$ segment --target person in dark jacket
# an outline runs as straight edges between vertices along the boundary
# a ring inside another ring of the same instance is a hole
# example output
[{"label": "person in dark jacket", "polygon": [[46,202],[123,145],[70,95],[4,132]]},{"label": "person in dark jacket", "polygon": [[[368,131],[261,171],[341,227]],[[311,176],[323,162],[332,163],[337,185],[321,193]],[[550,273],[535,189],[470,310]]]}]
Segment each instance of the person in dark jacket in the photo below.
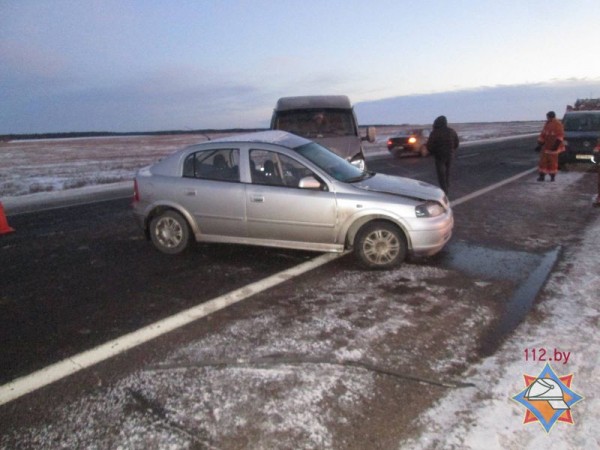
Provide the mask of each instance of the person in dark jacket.
[{"label": "person in dark jacket", "polygon": [[433,130],[428,138],[427,148],[430,154],[434,155],[438,181],[441,189],[448,195],[449,184],[450,169],[455,150],[459,147],[459,140],[456,131],[448,126],[447,118],[444,116],[438,116],[433,123]]}]

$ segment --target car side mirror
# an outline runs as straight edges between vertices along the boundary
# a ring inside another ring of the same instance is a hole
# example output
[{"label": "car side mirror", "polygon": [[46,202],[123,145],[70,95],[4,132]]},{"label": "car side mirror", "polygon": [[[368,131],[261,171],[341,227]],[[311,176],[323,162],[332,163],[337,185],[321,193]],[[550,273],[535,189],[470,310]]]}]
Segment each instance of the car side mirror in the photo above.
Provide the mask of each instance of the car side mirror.
[{"label": "car side mirror", "polygon": [[366,136],[362,138],[362,140],[366,140],[371,143],[375,142],[376,136],[376,131],[375,127],[368,127],[366,132]]},{"label": "car side mirror", "polygon": [[314,176],[309,176],[302,178],[299,182],[299,188],[306,189],[313,189],[320,190],[322,187],[321,182],[317,180]]}]

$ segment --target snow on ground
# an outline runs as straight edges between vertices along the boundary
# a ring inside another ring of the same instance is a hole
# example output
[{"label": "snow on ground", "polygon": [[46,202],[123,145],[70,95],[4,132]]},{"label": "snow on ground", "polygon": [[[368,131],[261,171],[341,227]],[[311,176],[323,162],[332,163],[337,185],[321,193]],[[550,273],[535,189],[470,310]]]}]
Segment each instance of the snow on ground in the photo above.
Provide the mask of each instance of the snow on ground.
[{"label": "snow on ground", "polygon": [[[53,139],[0,142],[0,198],[18,196],[43,192],[52,192],[94,185],[103,185],[132,180],[135,173],[138,169],[156,161],[182,147],[206,141],[207,136],[198,134],[151,136],[125,136],[65,139]],[[508,122],[506,123],[474,124],[459,124],[455,126],[463,142],[481,139],[539,132],[542,126],[541,122]],[[385,126],[378,130],[378,145],[384,144],[388,136],[408,126]],[[213,139],[227,135],[223,133],[213,133],[209,137]]]},{"label": "snow on ground", "polygon": [[[217,442],[216,448],[296,448],[311,449],[334,448],[334,423],[344,426],[359,413],[365,402],[376,402],[375,373],[342,365],[342,361],[385,361],[397,367],[408,367],[422,351],[399,352],[397,347],[388,348],[391,336],[413,334],[418,317],[423,317],[423,310],[440,309],[447,303],[442,287],[424,281],[444,278],[447,274],[445,270],[427,266],[409,266],[399,270],[382,273],[358,270],[348,271],[335,280],[327,292],[315,288],[309,292],[299,289],[293,296],[270,297],[267,306],[238,313],[227,325],[186,346],[177,349],[158,365],[142,368],[113,386],[56,408],[45,426],[19,430],[19,443],[25,447],[48,447],[74,448],[92,442],[98,448],[186,448],[193,443],[210,448],[209,442]],[[408,305],[403,301],[390,301],[379,291],[390,284],[406,284],[411,292],[418,292],[418,307]],[[484,307],[480,309],[477,322],[488,322],[492,313]],[[460,354],[470,343],[452,341],[455,353]],[[436,360],[432,359],[422,364],[433,365],[432,371],[441,371]],[[174,429],[165,429],[164,421],[157,420],[163,413]],[[458,302],[453,302],[458,309],[469,307]],[[194,430],[194,437],[181,430]],[[137,402],[142,410],[135,414]],[[145,412],[153,408],[153,415]]]},{"label": "snow on ground", "polygon": [[[517,135],[539,133],[543,126],[543,122],[537,121],[529,121],[525,122],[509,122],[487,123],[478,123],[448,124],[457,131],[461,142],[470,142],[487,139],[498,138],[503,138]],[[403,131],[418,128],[432,129],[431,125],[402,125],[400,126],[385,126],[377,127],[377,142],[385,144],[388,138],[401,130]]]},{"label": "snow on ground", "polygon": [[[234,321],[175,351],[158,364],[144,367],[114,385],[95,390],[70,403],[56,406],[44,425],[14,431],[17,436],[0,436],[0,444],[17,442],[27,448],[71,448],[91,446],[95,448],[298,448],[310,449],[341,448],[332,433],[332,423],[342,427],[361,420],[360,405],[374,402],[380,407],[375,373],[350,369],[334,362],[380,358],[402,368],[415,356],[400,353],[397,347],[387,349],[390,338],[414,330],[416,312],[403,301],[383,301],[379,285],[404,284],[419,296],[420,308],[435,308],[445,294],[429,280],[446,277],[445,269],[409,264],[401,270],[383,274],[350,270],[335,280],[329,293],[316,291],[271,297],[264,308],[239,310]],[[397,443],[396,449],[577,449],[600,448],[597,420],[600,409],[599,322],[597,256],[600,251],[600,217],[596,217],[579,245],[569,249],[541,294],[543,300],[496,353],[466,370],[461,379],[476,387],[446,390],[435,406],[419,417],[415,428],[426,430],[417,438]],[[558,422],[548,434],[539,423],[523,424],[525,409],[510,398],[523,390],[523,375],[537,376],[545,364],[524,360],[524,349],[554,348],[572,353],[568,365],[552,364],[558,375],[574,374],[572,389],[585,398],[572,409],[574,425]],[[473,318],[485,323],[492,314],[483,307]],[[330,363],[298,365],[304,355]],[[452,342],[449,347],[458,355],[469,343]],[[423,364],[436,364],[433,358]],[[433,367],[435,373],[445,368]]]},{"label": "snow on ground", "polygon": [[[475,384],[477,389],[451,391],[418,421],[428,430],[419,439],[401,443],[401,448],[428,449],[434,448],[455,449],[600,449],[600,433],[597,425],[600,408],[600,333],[600,304],[598,297],[600,282],[598,275],[598,256],[600,252],[600,217],[587,229],[582,245],[567,249],[567,253],[547,283],[541,295],[544,299],[495,354],[469,369],[464,379]],[[558,422],[547,433],[538,422],[523,424],[526,408],[510,399],[524,389],[524,375],[539,376],[546,362],[525,361],[525,349],[541,349],[556,350],[572,352],[567,365],[556,362],[549,363],[558,376],[574,374],[572,389],[585,399],[572,406],[573,424]]]},{"label": "snow on ground", "polygon": [[180,148],[189,145],[206,141],[204,135],[184,135],[154,136],[129,136],[63,139],[26,140],[0,143],[0,197],[18,196],[43,192],[52,192],[94,185],[103,185],[131,180],[139,168],[154,162]]}]

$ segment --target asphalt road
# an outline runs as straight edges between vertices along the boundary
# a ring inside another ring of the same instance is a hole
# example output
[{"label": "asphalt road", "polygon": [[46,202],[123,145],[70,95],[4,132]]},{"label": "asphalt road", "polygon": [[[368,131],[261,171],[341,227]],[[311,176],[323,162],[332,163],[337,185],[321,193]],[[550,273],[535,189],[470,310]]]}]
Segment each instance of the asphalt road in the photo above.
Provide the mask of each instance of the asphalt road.
[{"label": "asphalt road", "polygon": [[[18,231],[0,237],[0,355],[0,384],[36,370],[187,308],[312,258],[313,253],[228,245],[198,245],[184,256],[168,257],[158,252],[144,239],[133,221],[128,200],[119,199],[90,204],[9,216],[10,225]],[[534,138],[474,145],[461,149],[452,170],[451,199],[456,199],[529,169],[535,165],[536,155],[532,150]],[[376,171],[411,177],[436,184],[432,158],[404,157],[397,160],[385,155],[369,159],[369,168]],[[458,206],[462,216],[477,215],[477,205]],[[447,251],[433,263],[455,264]],[[470,230],[468,240],[477,241],[477,231]],[[532,259],[531,264],[539,264],[539,259]]]},{"label": "asphalt road", "polygon": [[[218,448],[239,448],[240,442],[266,442],[298,439],[293,425],[286,433],[263,436],[249,425],[272,419],[260,407],[271,401],[276,382],[266,379],[263,396],[246,403],[242,394],[234,420],[250,424],[235,431],[213,416],[213,409],[237,403],[236,382],[244,395],[253,390],[244,379],[228,377],[237,371],[207,370],[201,379],[193,368],[212,364],[200,352],[177,356],[170,376],[178,379],[170,393],[170,384],[158,385],[158,390],[131,388],[116,403],[109,398],[108,412],[101,407],[97,421],[84,403],[81,422],[52,423],[63,401],[68,412],[79,396],[99,391],[132,373],[155,380],[157,365],[165,364],[172,349],[224,332],[216,353],[226,361],[212,361],[216,366],[238,361],[239,355],[252,358],[255,348],[280,349],[280,339],[288,344],[283,355],[273,351],[266,360],[257,359],[253,364],[309,363],[314,342],[322,358],[361,343],[362,332],[367,333],[368,365],[360,368],[387,375],[373,377],[375,396],[345,410],[336,395],[318,402],[325,414],[340,417],[330,431],[338,448],[396,448],[400,438],[413,434],[412,420],[444,393],[443,380],[455,380],[479,357],[491,353],[528,312],[554,263],[563,257],[561,249],[577,242],[594,209],[588,206],[596,177],[586,176],[587,168],[572,168],[572,174],[559,174],[555,183],[536,183],[536,155],[532,150],[535,138],[518,139],[466,146],[460,150],[452,171],[451,193],[456,223],[453,238],[441,253],[431,258],[415,259],[391,274],[358,270],[350,254],[186,327],[65,380],[0,407],[0,440],[10,448],[36,446],[39,428],[49,432],[54,446],[82,430],[90,441],[77,441],[81,447],[120,442],[113,433],[125,419],[142,416],[190,442],[211,442]],[[9,223],[17,232],[0,236],[0,383],[5,383],[208,300],[314,258],[314,253],[224,245],[198,245],[184,256],[166,257],[145,241],[133,221],[127,198],[9,216]],[[367,158],[370,170],[412,177],[435,184],[433,159],[413,157],[394,159],[382,153]],[[210,394],[211,374],[226,385],[205,405],[206,415],[180,408],[170,409],[154,399],[181,400],[197,406],[199,397]],[[356,375],[351,367],[317,366],[312,371],[343,383]],[[309,352],[296,354],[289,339],[302,341]],[[142,438],[150,447],[157,437],[141,429]],[[329,331],[327,319],[347,325]],[[374,339],[367,330],[377,330],[384,340]],[[383,330],[390,319],[394,325],[392,333]],[[198,415],[198,424],[181,426]],[[495,185],[499,187],[481,196],[482,190]],[[223,426],[233,434],[220,437]],[[291,388],[299,380],[292,371]],[[236,335],[226,334],[233,322]],[[265,313],[270,320],[256,320]],[[142,369],[151,360],[150,371]],[[434,276],[439,268],[444,277]],[[497,185],[519,175],[507,184]],[[398,326],[408,320],[411,326]]]}]

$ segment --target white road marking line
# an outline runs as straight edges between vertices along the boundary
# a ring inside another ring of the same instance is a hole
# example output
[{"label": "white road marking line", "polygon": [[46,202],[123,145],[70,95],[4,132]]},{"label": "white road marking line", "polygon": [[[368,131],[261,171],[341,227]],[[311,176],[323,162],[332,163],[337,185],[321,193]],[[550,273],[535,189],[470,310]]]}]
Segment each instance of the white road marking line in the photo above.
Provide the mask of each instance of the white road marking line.
[{"label": "white road marking line", "polygon": [[84,352],[73,356],[35,372],[12,381],[0,387],[0,405],[4,404],[75,373],[119,354],[206,316],[268,289],[316,268],[342,256],[342,254],[327,253],[299,265],[278,273],[186,310]]},{"label": "white road marking line", "polygon": [[461,154],[457,156],[457,159],[465,159],[478,156],[481,155],[481,152],[475,152],[477,153],[467,154]]},{"label": "white road marking line", "polygon": [[[78,354],[25,376],[16,379],[0,387],[0,406],[52,383],[149,341],[222,309],[323,265],[346,254],[327,253],[299,265],[278,273],[186,310],[84,352]],[[512,177],[450,202],[453,207],[491,191],[538,170],[533,168]]]},{"label": "white road marking line", "polygon": [[537,167],[534,167],[518,174],[514,176],[479,190],[453,201],[450,201],[451,206],[453,207],[489,192],[505,185],[525,176],[537,171]]}]

